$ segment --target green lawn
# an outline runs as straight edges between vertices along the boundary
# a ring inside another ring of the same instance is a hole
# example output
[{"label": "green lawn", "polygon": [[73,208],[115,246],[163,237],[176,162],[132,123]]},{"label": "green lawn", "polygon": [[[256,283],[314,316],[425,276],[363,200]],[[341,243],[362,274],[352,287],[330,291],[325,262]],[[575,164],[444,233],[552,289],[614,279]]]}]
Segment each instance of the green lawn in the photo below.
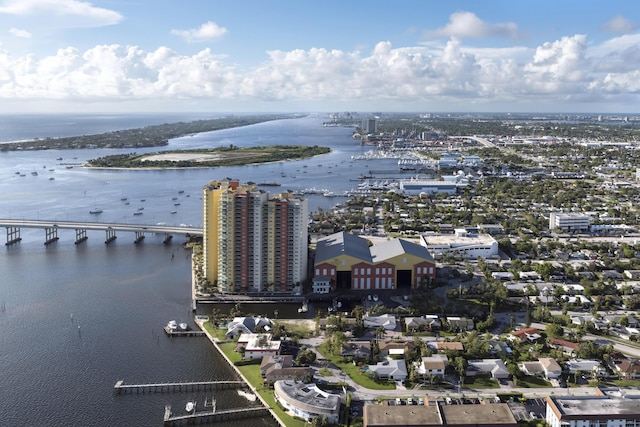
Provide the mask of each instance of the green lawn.
[{"label": "green lawn", "polygon": [[477,388],[500,388],[498,381],[494,379],[486,377],[465,377],[464,382],[464,387]]},{"label": "green lawn", "polygon": [[516,387],[540,388],[551,387],[551,383],[547,381],[540,377],[532,376],[525,376],[521,378],[518,378]]},{"label": "green lawn", "polygon": [[323,356],[334,364],[353,380],[355,382],[363,387],[378,390],[390,390],[395,389],[395,384],[387,382],[377,382],[373,379],[365,372],[361,370],[359,366],[357,366],[352,363],[344,362],[341,356],[336,356],[327,351],[326,347],[322,343],[318,348],[318,350]]},{"label": "green lawn", "polygon": [[607,383],[611,383],[619,387],[640,387],[640,380],[626,379],[622,379],[618,380],[607,380]]}]

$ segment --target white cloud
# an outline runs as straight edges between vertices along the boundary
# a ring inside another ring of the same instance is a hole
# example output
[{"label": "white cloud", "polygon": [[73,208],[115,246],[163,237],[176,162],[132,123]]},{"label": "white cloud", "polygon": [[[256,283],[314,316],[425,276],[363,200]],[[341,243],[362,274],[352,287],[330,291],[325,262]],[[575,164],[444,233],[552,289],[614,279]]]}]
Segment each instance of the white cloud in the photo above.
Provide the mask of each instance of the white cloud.
[{"label": "white cloud", "polygon": [[91,27],[117,24],[123,19],[122,15],[115,11],[95,6],[88,2],[76,0],[0,0],[0,14],[6,14],[21,17],[27,17],[38,16],[44,18],[41,25],[50,26],[79,27]]},{"label": "white cloud", "polygon": [[148,52],[135,46],[102,45],[83,51],[68,46],[47,57],[25,56],[16,57],[0,50],[0,100],[45,99],[128,102],[136,100],[208,102],[284,105],[308,105],[310,109],[319,104],[361,105],[378,110],[390,105],[408,108],[422,108],[453,105],[468,109],[475,105],[528,105],[538,110],[541,104],[557,110],[563,101],[588,102],[599,108],[602,101],[618,101],[620,105],[638,105],[637,95],[640,91],[640,46],[620,37],[604,43],[625,48],[604,50],[603,45],[591,46],[585,35],[574,35],[545,43],[534,49],[515,46],[503,49],[467,48],[460,39],[452,38],[446,44],[397,48],[387,41],[380,42],[369,52],[332,50],[320,48],[268,51],[266,60],[252,69],[240,69],[207,48],[192,55],[183,55],[164,46]]},{"label": "white cloud", "polygon": [[511,22],[492,24],[487,23],[478,18],[473,12],[455,12],[450,16],[449,23],[445,26],[436,30],[426,32],[425,36],[443,36],[461,38],[475,38],[498,37],[511,39],[515,39],[519,37],[519,33],[517,25]]},{"label": "white cloud", "polygon": [[9,29],[9,33],[16,37],[21,38],[30,39],[33,35],[28,31],[12,27],[13,28]]},{"label": "white cloud", "polygon": [[195,42],[214,41],[219,39],[226,35],[228,31],[226,28],[218,26],[216,23],[209,21],[200,26],[199,28],[183,30],[176,30],[178,29],[171,30],[171,34],[182,38],[189,42]]},{"label": "white cloud", "polygon": [[604,31],[612,33],[628,33],[634,31],[638,27],[637,24],[621,15],[617,15],[605,23],[602,27]]}]

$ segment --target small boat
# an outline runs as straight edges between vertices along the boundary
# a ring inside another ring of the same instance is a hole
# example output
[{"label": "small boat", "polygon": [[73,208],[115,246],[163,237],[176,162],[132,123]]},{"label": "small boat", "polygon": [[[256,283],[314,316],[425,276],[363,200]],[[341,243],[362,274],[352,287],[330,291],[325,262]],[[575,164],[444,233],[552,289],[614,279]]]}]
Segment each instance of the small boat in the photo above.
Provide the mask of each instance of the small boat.
[{"label": "small boat", "polygon": [[67,168],[65,169],[71,169],[74,167],[69,165],[65,167]]},{"label": "small boat", "polygon": [[18,171],[15,172],[16,175],[20,175],[20,172]]},{"label": "small boat", "polygon": [[62,159],[64,158],[60,157],[55,160],[59,161],[64,160]]},{"label": "small boat", "polygon": [[89,213],[92,214],[99,214],[103,212],[103,210],[99,208],[97,208],[90,210]]},{"label": "small boat", "polygon": [[179,194],[183,194],[184,192],[184,190],[182,190],[178,191]]},{"label": "small boat", "polygon": [[30,173],[34,176],[37,176],[38,174],[38,172],[36,171],[34,171]]},{"label": "small boat", "polygon": [[174,200],[174,201],[179,199],[177,198],[179,197],[173,197],[172,200]]},{"label": "small boat", "polygon": [[145,199],[140,199],[141,202],[145,202],[147,200]]},{"label": "small boat", "polygon": [[178,212],[176,210],[172,210],[171,212],[170,210],[170,214],[175,214]]},{"label": "small boat", "polygon": [[196,406],[196,403],[192,401],[188,401],[190,402],[187,402],[186,407],[185,406],[186,411],[190,413],[194,411]]},{"label": "small boat", "polygon": [[189,331],[190,329],[190,328],[187,323],[179,323],[178,327],[180,331]]},{"label": "small boat", "polygon": [[54,177],[50,177],[49,180],[51,181],[56,179]]},{"label": "small boat", "polygon": [[143,212],[141,211],[137,211],[132,215],[138,216],[143,214]]},{"label": "small boat", "polygon": [[126,201],[128,202],[125,202],[125,205],[130,205],[130,202]]},{"label": "small boat", "polygon": [[178,326],[176,321],[175,320],[171,320],[167,325],[171,331],[176,331]]},{"label": "small boat", "polygon": [[180,206],[180,203],[174,203],[174,206]]},{"label": "small boat", "polygon": [[138,211],[140,211],[144,210],[144,207],[140,207],[139,206]]},{"label": "small boat", "polygon": [[123,201],[127,201],[127,197],[123,197],[119,200]]}]

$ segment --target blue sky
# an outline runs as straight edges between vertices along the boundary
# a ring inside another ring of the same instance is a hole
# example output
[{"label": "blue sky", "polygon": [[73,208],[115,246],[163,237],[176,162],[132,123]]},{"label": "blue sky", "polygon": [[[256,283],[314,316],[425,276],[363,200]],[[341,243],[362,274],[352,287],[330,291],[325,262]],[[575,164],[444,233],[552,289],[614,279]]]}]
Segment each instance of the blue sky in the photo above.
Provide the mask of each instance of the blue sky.
[{"label": "blue sky", "polygon": [[163,111],[264,112],[416,111],[421,112],[462,111],[638,113],[640,103],[640,2],[625,0],[450,1],[406,0],[383,1],[239,0],[0,0],[0,112],[94,111],[143,112]]}]

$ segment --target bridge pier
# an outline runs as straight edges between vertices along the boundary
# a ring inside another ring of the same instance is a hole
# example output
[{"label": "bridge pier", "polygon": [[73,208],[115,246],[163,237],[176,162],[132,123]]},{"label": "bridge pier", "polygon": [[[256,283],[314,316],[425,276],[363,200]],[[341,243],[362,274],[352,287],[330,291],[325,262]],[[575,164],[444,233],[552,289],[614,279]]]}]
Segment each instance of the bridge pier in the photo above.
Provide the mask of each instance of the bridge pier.
[{"label": "bridge pier", "polygon": [[165,237],[163,241],[163,244],[169,244],[171,241],[173,237],[171,234],[165,234]]},{"label": "bridge pier", "polygon": [[136,231],[135,234],[136,237],[134,243],[137,244],[143,241],[145,237],[144,232],[140,231]]},{"label": "bridge pier", "polygon": [[86,231],[86,229],[75,229],[76,237],[75,243],[76,245],[81,243],[88,239]]},{"label": "bridge pier", "polygon": [[57,235],[57,227],[46,227],[45,230],[45,240],[44,245],[48,245],[55,242],[59,239]]},{"label": "bridge pier", "polygon": [[106,237],[105,244],[108,244],[114,241],[117,237],[114,229],[109,228],[107,229],[106,230]]},{"label": "bridge pier", "polygon": [[18,227],[10,226],[6,228],[7,237],[5,245],[8,246],[18,242],[22,240],[20,236],[20,228]]}]

